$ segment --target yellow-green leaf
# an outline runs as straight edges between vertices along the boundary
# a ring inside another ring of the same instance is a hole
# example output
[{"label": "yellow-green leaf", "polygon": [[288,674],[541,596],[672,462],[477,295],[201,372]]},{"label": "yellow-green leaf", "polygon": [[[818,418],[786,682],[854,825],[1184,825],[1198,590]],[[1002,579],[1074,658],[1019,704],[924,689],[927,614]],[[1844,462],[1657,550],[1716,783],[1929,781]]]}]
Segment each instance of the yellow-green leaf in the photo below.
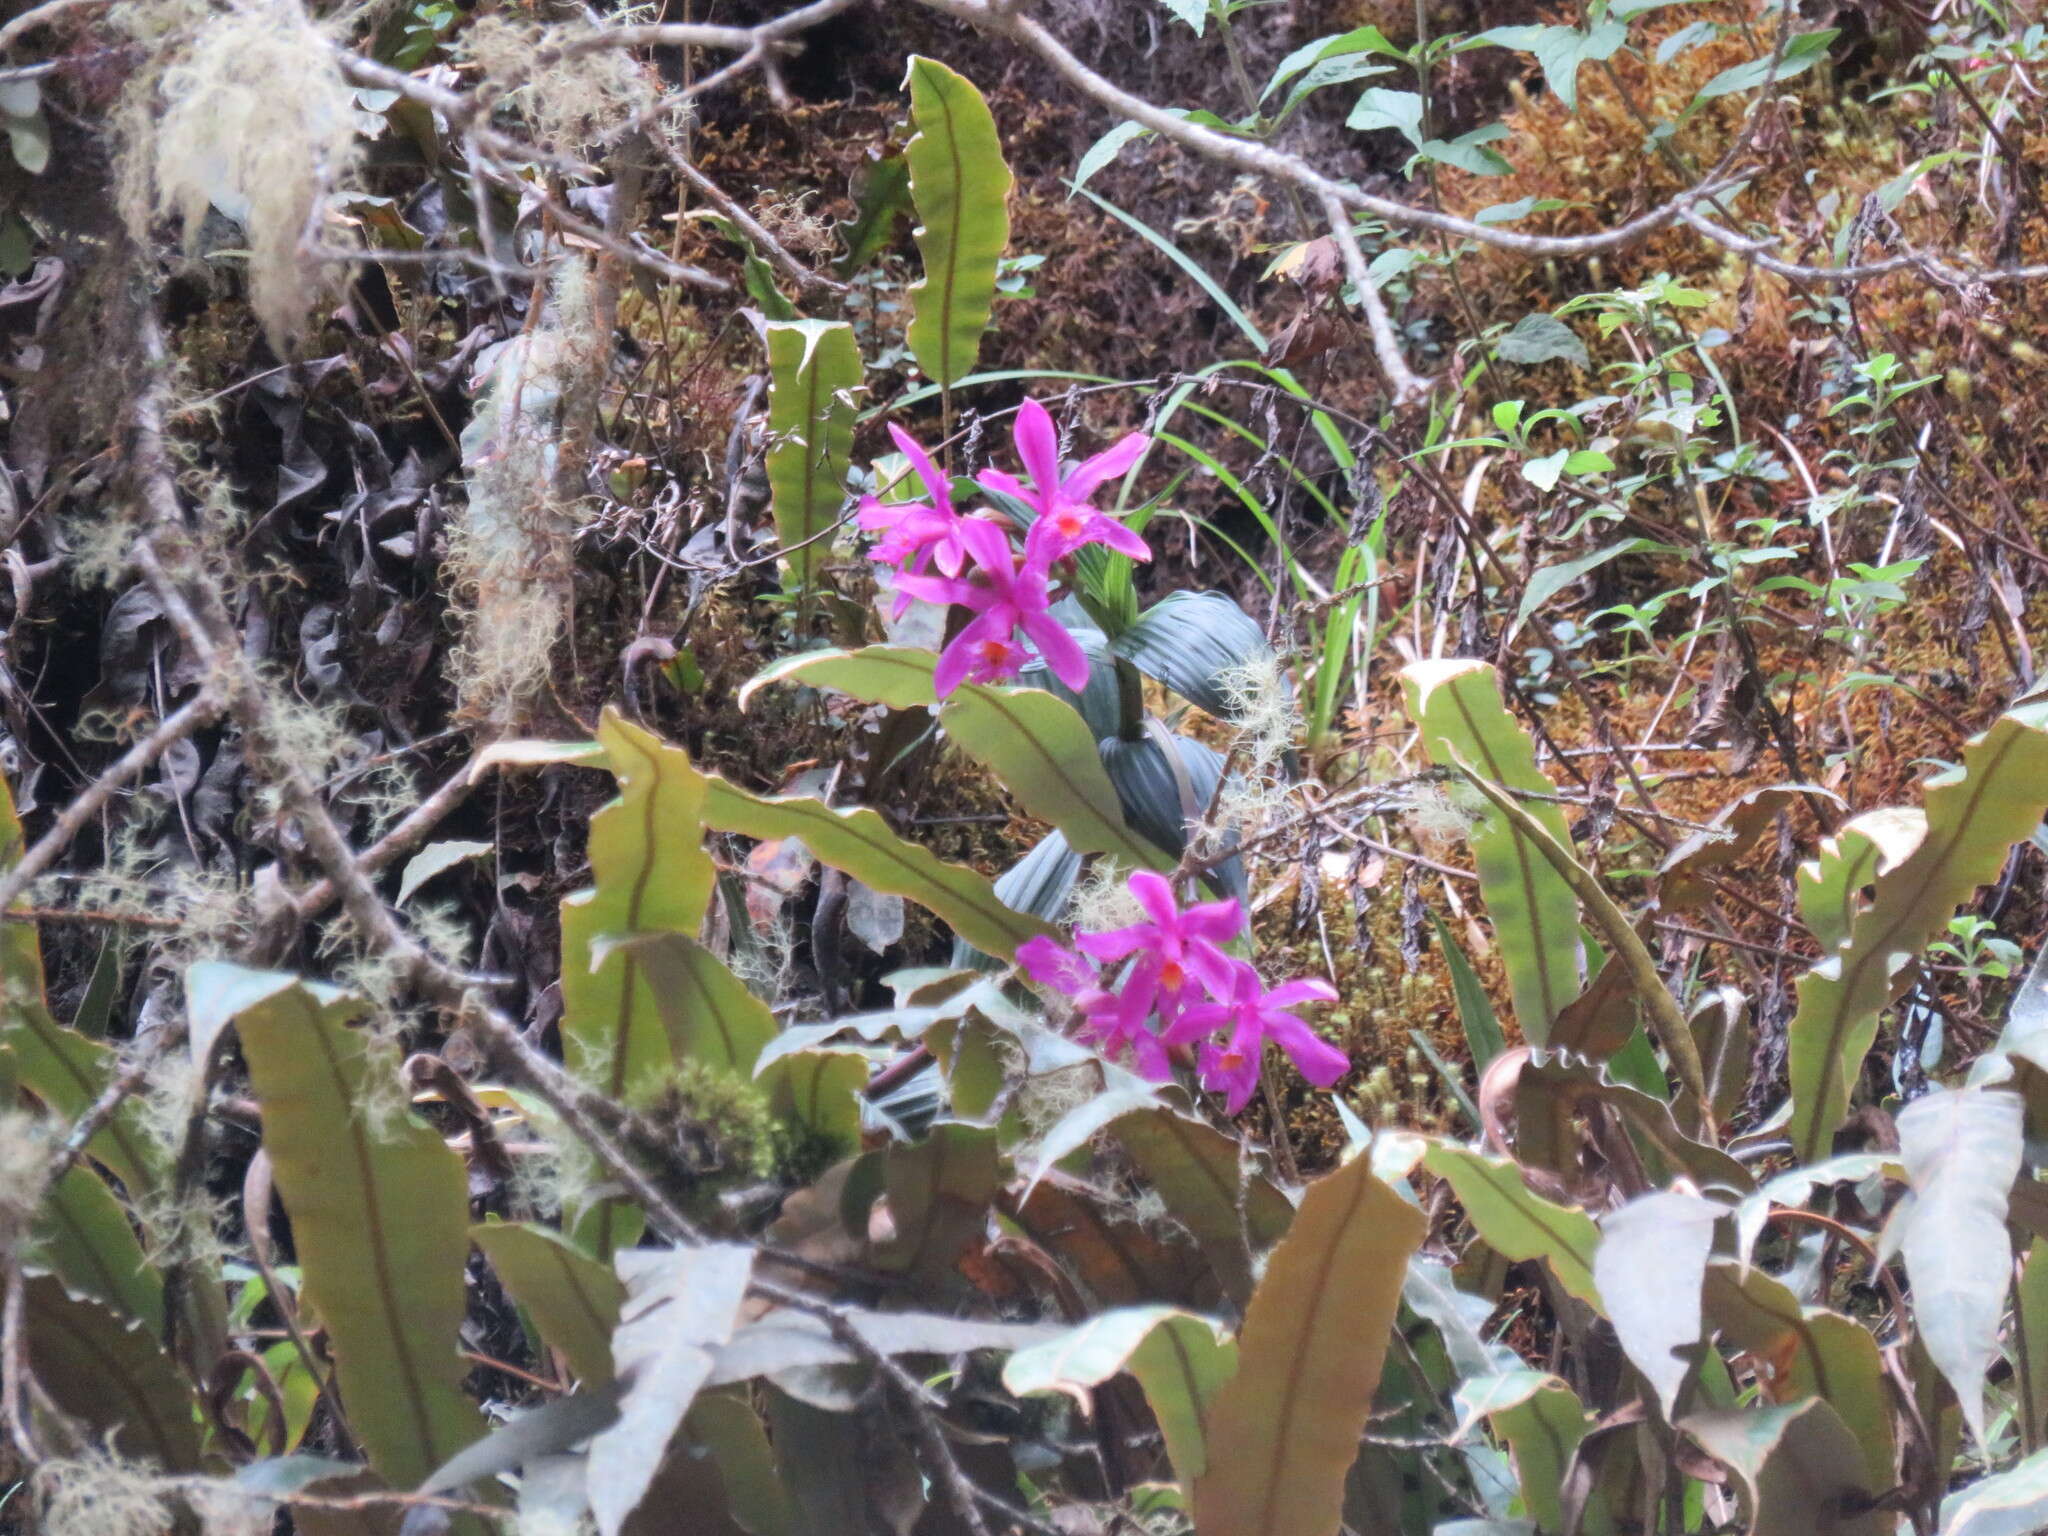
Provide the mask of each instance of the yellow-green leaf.
[{"label": "yellow-green leaf", "polygon": [[613,1098],[629,1099],[660,1080],[674,1060],[654,989],[635,953],[600,951],[600,940],[660,931],[696,935],[714,888],[715,868],[702,846],[706,781],[682,751],[608,710],[598,733],[622,793],[591,819],[588,855],[593,874],[593,887],[570,896],[561,903],[563,1016],[561,1029],[568,1066]]},{"label": "yellow-green leaf", "polygon": [[369,1040],[353,1023],[366,1011],[363,1001],[285,973],[257,973],[221,962],[200,962],[188,972],[187,991],[197,1030],[215,1033],[227,1014],[236,1027],[260,1111],[275,1184],[290,1217],[306,1298],[328,1334],[348,1422],[376,1471],[394,1488],[413,1487],[483,1431],[482,1417],[460,1389],[464,1368],[456,1349],[466,1303],[465,1268],[469,1245],[467,1177],[461,1160],[431,1129],[398,1105],[378,1116]]},{"label": "yellow-green leaf", "polygon": [[1251,1294],[1256,1257],[1286,1233],[1296,1213],[1284,1194],[1254,1165],[1240,1162],[1241,1144],[1233,1137],[1163,1106],[1128,1113],[1113,1122],[1114,1133],[1146,1181],[1159,1193],[1170,1213],[1188,1230],[1204,1253],[1227,1294],[1240,1303]]},{"label": "yellow-green leaf", "polygon": [[972,946],[1006,959],[1029,937],[1054,932],[1047,923],[1011,909],[997,898],[988,879],[965,867],[943,862],[925,848],[900,838],[873,808],[831,808],[815,797],[755,795],[708,774],[703,816],[709,826],[761,840],[797,836],[817,859],[866,883],[872,890],[913,900],[935,913]]},{"label": "yellow-green leaf", "polygon": [[1593,1273],[1593,1262],[1599,1241],[1598,1227],[1584,1211],[1550,1201],[1529,1190],[1514,1162],[1437,1142],[1424,1154],[1424,1167],[1447,1181],[1482,1238],[1501,1255],[1516,1262],[1541,1258],[1566,1290],[1597,1310],[1602,1306]]},{"label": "yellow-green leaf", "polygon": [[1849,1112],[1852,1084],[1875,1037],[1879,1015],[1904,983],[1906,966],[1979,886],[1998,877],[2011,845],[2033,833],[2048,805],[2048,700],[2019,705],[1966,745],[1961,765],[1929,782],[1925,796],[1926,830],[1914,851],[1877,879],[1870,905],[1851,919],[1847,940],[1798,984],[1798,1005],[1789,1030],[1789,1067],[1793,1109],[1789,1132],[1797,1160],[1811,1164],[1828,1155],[1831,1136]]},{"label": "yellow-green leaf", "polygon": [[[963,683],[938,712],[939,723],[962,750],[991,770],[1030,815],[1058,827],[1076,853],[1108,853],[1127,866],[1165,869],[1173,862],[1166,852],[1128,828],[1117,796],[1099,756],[1093,732],[1071,705],[1043,690],[994,687]],[[771,682],[796,679],[898,709],[937,706],[931,679],[938,658],[927,650],[877,646],[854,651],[807,652],[778,662],[749,682],[740,694],[743,708],[755,690]]]},{"label": "yellow-green leaf", "polygon": [[[1482,893],[1499,943],[1523,1034],[1535,1047],[1547,1043],[1551,1022],[1581,993],[1577,903],[1569,886],[1538,849],[1492,806],[1481,811],[1469,836]],[[1432,764],[1453,768],[1460,756],[1494,783],[1510,790],[1554,796],[1555,785],[1537,769],[1531,739],[1503,705],[1495,668],[1481,661],[1455,659],[1413,663],[1401,673],[1408,707]],[[1562,846],[1570,847],[1569,831],[1557,804],[1534,800],[1526,806],[1530,816]]]},{"label": "yellow-green leaf", "polygon": [[1137,1379],[1158,1422],[1174,1470],[1183,1487],[1191,1487],[1208,1467],[1202,1420],[1221,1387],[1236,1371],[1237,1351],[1213,1320],[1166,1305],[1120,1308],[1089,1318],[1059,1339],[1013,1353],[1003,1368],[1004,1387],[1015,1395],[1064,1393],[1088,1409],[1093,1389],[1123,1371]]},{"label": "yellow-green leaf", "polygon": [[108,1305],[123,1317],[141,1322],[155,1339],[164,1336],[164,1290],[161,1274],[149,1264],[128,1216],[113,1192],[93,1169],[82,1164],[74,1166],[46,1192],[34,1215],[32,1262],[49,1268],[77,1293]]},{"label": "yellow-green leaf", "polygon": [[56,1276],[39,1276],[28,1279],[24,1294],[24,1334],[28,1369],[61,1410],[81,1421],[96,1436],[110,1436],[113,1448],[126,1456],[149,1459],[168,1472],[198,1471],[201,1446],[196,1397],[167,1354],[142,1326],[90,1299],[71,1294]]},{"label": "yellow-green leaf", "polygon": [[1207,1440],[1226,1452],[1210,1458],[1193,1491],[1196,1529],[1238,1536],[1327,1536],[1339,1523],[1346,1472],[1356,1458],[1399,1302],[1408,1256],[1419,1246],[1429,1224],[1423,1213],[1374,1176],[1364,1156],[1309,1186],[1287,1235],[1275,1249],[1249,1305],[1238,1343],[1238,1370],[1218,1391],[1204,1423]]},{"label": "yellow-green leaf", "polygon": [[470,1237],[483,1252],[514,1301],[527,1312],[545,1342],[562,1353],[583,1383],[595,1386],[613,1380],[612,1337],[626,1289],[610,1268],[597,1262],[552,1229],[533,1224],[492,1221],[471,1227]]},{"label": "yellow-green leaf", "polygon": [[913,54],[906,77],[917,134],[906,147],[912,199],[920,224],[915,233],[926,277],[910,291],[914,311],[907,342],[922,369],[935,383],[950,387],[972,372],[993,305],[998,264],[1009,237],[1007,199],[1014,180],[1002,156],[999,134],[987,103],[973,84],[945,65]]},{"label": "yellow-green leaf", "polygon": [[830,552],[830,533],[844,501],[856,411],[853,396],[862,383],[863,367],[849,323],[802,319],[768,324],[767,347],[773,387],[769,408],[770,446],[765,463],[780,546],[793,591],[807,591]]}]

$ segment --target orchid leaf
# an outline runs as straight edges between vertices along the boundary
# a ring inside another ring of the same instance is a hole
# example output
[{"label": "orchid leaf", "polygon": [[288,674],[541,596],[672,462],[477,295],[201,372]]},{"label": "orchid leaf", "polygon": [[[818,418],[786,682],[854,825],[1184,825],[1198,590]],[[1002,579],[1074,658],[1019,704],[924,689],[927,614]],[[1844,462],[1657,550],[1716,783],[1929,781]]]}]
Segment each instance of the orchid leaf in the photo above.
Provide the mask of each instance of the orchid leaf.
[{"label": "orchid leaf", "polygon": [[1891,1406],[1878,1345],[1869,1330],[1849,1317],[1823,1308],[1803,1306],[1785,1285],[1760,1270],[1719,1261],[1708,1268],[1703,1295],[1704,1315],[1726,1342],[1751,1356],[1769,1401],[1782,1404],[1808,1397],[1822,1397],[1834,1407],[1862,1450],[1865,1474],[1874,1486],[1886,1484],[1893,1475],[1895,1448]]},{"label": "orchid leaf", "polygon": [[707,911],[714,884],[714,866],[702,847],[707,784],[682,749],[608,711],[599,726],[599,738],[619,784],[620,796],[591,818],[588,856],[593,875],[593,887],[566,898],[561,905],[563,1048],[570,1068],[612,1097],[631,1101],[662,1080],[674,1059],[655,988],[636,953],[603,948],[612,937],[669,931],[694,936]]},{"label": "orchid leaf", "polygon": [[590,1506],[601,1536],[616,1536],[649,1489],[696,1395],[709,1379],[717,1350],[732,1339],[752,1271],[753,1248],[737,1244],[709,1243],[662,1250],[622,1250],[613,1261],[627,1294],[611,1340],[615,1375],[624,1385],[617,1421],[591,1441],[586,1472]]},{"label": "orchid leaf", "polygon": [[2013,1266],[2006,1224],[2007,1194],[2020,1170],[2023,1151],[2023,1110],[2019,1096],[1993,1088],[1935,1089],[1906,1107],[1896,1119],[1910,1193],[1889,1218],[1881,1250],[1901,1252],[1912,1287],[1917,1330],[1930,1358],[1955,1391],[1966,1422],[1981,1442],[1985,1434],[1982,1384],[1999,1353],[1999,1333]]},{"label": "orchid leaf", "polygon": [[876,891],[916,901],[951,925],[961,938],[987,953],[1008,959],[1025,939],[1054,931],[1048,923],[1003,905],[985,877],[961,866],[943,862],[927,849],[904,840],[871,808],[836,809],[811,796],[758,797],[713,775],[706,778],[705,822],[717,829],[763,840],[797,836],[818,860],[860,879]]},{"label": "orchid leaf", "polygon": [[1430,1146],[1423,1159],[1426,1169],[1447,1181],[1478,1232],[1490,1247],[1512,1261],[1543,1259],[1564,1289],[1598,1311],[1603,1305],[1594,1270],[1600,1230],[1584,1211],[1558,1204],[1530,1191],[1515,1163],[1439,1142]]},{"label": "orchid leaf", "polygon": [[491,1221],[472,1227],[470,1234],[515,1302],[526,1311],[544,1342],[560,1351],[581,1381],[598,1386],[613,1380],[612,1337],[626,1290],[613,1271],[585,1254],[557,1232],[532,1223]]},{"label": "orchid leaf", "polygon": [[1094,734],[1071,706],[1046,691],[962,684],[940,708],[930,681],[938,658],[925,650],[877,646],[855,651],[808,652],[773,665],[747,684],[740,695],[743,709],[755,690],[768,683],[794,678],[894,708],[937,707],[940,726],[963,751],[992,771],[1028,814],[1058,827],[1075,852],[1108,854],[1130,867],[1164,869],[1173,861],[1166,851],[1132,831],[1099,757]]}]

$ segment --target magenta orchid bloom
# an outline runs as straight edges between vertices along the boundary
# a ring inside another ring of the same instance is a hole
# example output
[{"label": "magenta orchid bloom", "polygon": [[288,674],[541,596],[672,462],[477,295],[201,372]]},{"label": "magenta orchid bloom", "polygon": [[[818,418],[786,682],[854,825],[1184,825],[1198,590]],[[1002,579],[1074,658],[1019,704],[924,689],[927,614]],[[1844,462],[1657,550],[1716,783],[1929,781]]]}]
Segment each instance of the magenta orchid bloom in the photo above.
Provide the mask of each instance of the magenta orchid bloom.
[{"label": "magenta orchid bloom", "polygon": [[[895,567],[901,574],[917,574],[933,564],[948,577],[960,575],[968,555],[957,531],[964,520],[953,506],[947,480],[916,440],[892,423],[887,430],[927,489],[930,503],[887,504],[870,495],[861,500],[857,522],[864,531],[884,533],[871,552],[875,561]],[[896,603],[895,618],[908,611],[910,597],[901,595]]]},{"label": "magenta orchid bloom", "polygon": [[1111,963],[1136,954],[1138,958],[1122,988],[1123,1001],[1141,1017],[1157,1009],[1162,1028],[1172,1023],[1182,1005],[1201,988],[1220,993],[1228,986],[1232,960],[1218,947],[1241,934],[1245,923],[1243,908],[1234,900],[1200,903],[1180,911],[1170,882],[1160,874],[1142,870],[1129,877],[1128,888],[1150,920],[1115,930],[1076,934],[1075,943],[1083,953]]},{"label": "magenta orchid bloom", "polygon": [[1027,537],[1027,555],[1038,558],[1047,569],[1085,544],[1099,543],[1137,560],[1149,560],[1150,549],[1139,535],[1088,503],[1103,483],[1128,472],[1152,441],[1148,435],[1131,433],[1108,449],[1089,458],[1063,478],[1059,471],[1057,436],[1050,414],[1036,401],[1027,399],[1017,413],[1013,435],[1018,454],[1032,480],[1030,490],[1009,474],[991,469],[978,477],[978,484],[991,491],[1014,498],[1032,506],[1038,515]]},{"label": "magenta orchid bloom", "polygon": [[1334,1001],[1338,995],[1328,983],[1311,979],[1293,980],[1267,991],[1251,964],[1234,960],[1228,986],[1214,989],[1222,1000],[1186,1007],[1161,1036],[1165,1044],[1188,1044],[1227,1027],[1230,1033],[1223,1044],[1203,1043],[1197,1064],[1203,1088],[1226,1095],[1226,1112],[1235,1116],[1247,1105],[1257,1086],[1262,1052],[1267,1039],[1277,1043],[1304,1077],[1317,1087],[1330,1087],[1349,1067],[1348,1055],[1318,1038],[1291,1009],[1313,1001]]},{"label": "magenta orchid bloom", "polygon": [[1147,1010],[1131,1008],[1128,996],[1106,990],[1096,963],[1040,934],[1020,945],[1015,958],[1032,980],[1068,996],[1080,1018],[1079,1037],[1113,1059],[1128,1049],[1138,1073],[1150,1081],[1163,1082],[1171,1079],[1171,1066],[1161,1037],[1144,1027]]},{"label": "magenta orchid bloom", "polygon": [[934,689],[940,699],[948,696],[964,681],[984,684],[1016,677],[1030,658],[1014,637],[1021,628],[1055,676],[1078,693],[1087,686],[1090,674],[1088,658],[1077,641],[1049,612],[1052,600],[1045,566],[1032,556],[1018,563],[1006,534],[992,523],[970,518],[960,519],[955,533],[977,568],[979,579],[922,575],[899,576],[898,591],[939,604],[959,604],[977,614],[944,649],[934,673]]}]

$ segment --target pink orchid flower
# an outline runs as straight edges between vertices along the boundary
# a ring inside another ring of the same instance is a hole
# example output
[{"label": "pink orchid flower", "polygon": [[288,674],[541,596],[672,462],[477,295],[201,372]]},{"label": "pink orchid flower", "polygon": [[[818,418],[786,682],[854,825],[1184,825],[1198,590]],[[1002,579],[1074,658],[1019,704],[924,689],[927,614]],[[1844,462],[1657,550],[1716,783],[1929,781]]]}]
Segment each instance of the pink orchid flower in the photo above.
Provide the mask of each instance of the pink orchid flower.
[{"label": "pink orchid flower", "polygon": [[946,647],[933,674],[936,696],[946,698],[963,682],[997,683],[1016,676],[1030,658],[1014,637],[1020,628],[1056,676],[1077,692],[1087,687],[1090,674],[1088,658],[1077,641],[1048,611],[1052,601],[1045,565],[1030,556],[1018,563],[1006,534],[992,523],[970,518],[960,520],[955,532],[977,569],[978,579],[921,575],[899,576],[898,591],[939,604],[959,604],[977,614]]},{"label": "pink orchid flower", "polygon": [[[885,504],[872,496],[862,497],[857,520],[863,530],[885,534],[872,550],[872,558],[903,573],[921,573],[934,563],[945,576],[958,576],[968,555],[957,533],[963,518],[954,508],[947,479],[914,439],[892,422],[887,431],[928,490],[930,503]],[[899,594],[894,615],[899,619],[909,609],[910,597]]]},{"label": "pink orchid flower", "polygon": [[1313,1001],[1334,1001],[1338,995],[1326,981],[1309,979],[1293,980],[1267,991],[1251,964],[1234,960],[1228,986],[1214,989],[1222,1000],[1187,1007],[1162,1035],[1165,1045],[1189,1044],[1226,1027],[1230,1032],[1224,1044],[1209,1042],[1201,1045],[1197,1065],[1203,1088],[1226,1095],[1226,1111],[1233,1116],[1241,1112],[1257,1088],[1262,1051],[1267,1039],[1279,1045],[1302,1075],[1317,1087],[1330,1087],[1349,1067],[1348,1055],[1318,1038],[1291,1009]]},{"label": "pink orchid flower", "polygon": [[1145,1027],[1146,1010],[1132,1010],[1128,997],[1108,990],[1094,962],[1040,934],[1020,945],[1015,958],[1032,979],[1069,997],[1081,1021],[1076,1032],[1082,1040],[1113,1059],[1128,1050],[1138,1073],[1150,1081],[1163,1082],[1171,1079],[1171,1064],[1159,1036]]},{"label": "pink orchid flower", "polygon": [[1150,920],[1106,932],[1076,932],[1075,944],[1083,953],[1110,963],[1136,955],[1137,959],[1121,990],[1124,1001],[1140,1017],[1157,1010],[1162,1028],[1172,1023],[1181,1008],[1201,987],[1221,994],[1228,986],[1232,961],[1218,946],[1236,937],[1244,929],[1244,911],[1235,900],[1200,903],[1180,911],[1170,881],[1152,871],[1140,871],[1129,877],[1128,888]]},{"label": "pink orchid flower", "polygon": [[1151,438],[1143,433],[1129,434],[1107,450],[1088,458],[1063,479],[1059,471],[1057,434],[1049,413],[1037,401],[1027,399],[1016,415],[1013,435],[1018,454],[1033,482],[1030,490],[1008,473],[991,469],[977,479],[988,490],[1020,500],[1034,508],[1038,516],[1027,537],[1027,555],[1038,557],[1047,569],[1085,544],[1099,543],[1138,560],[1150,560],[1150,548],[1139,535],[1088,503],[1104,482],[1126,473],[1149,446]]}]

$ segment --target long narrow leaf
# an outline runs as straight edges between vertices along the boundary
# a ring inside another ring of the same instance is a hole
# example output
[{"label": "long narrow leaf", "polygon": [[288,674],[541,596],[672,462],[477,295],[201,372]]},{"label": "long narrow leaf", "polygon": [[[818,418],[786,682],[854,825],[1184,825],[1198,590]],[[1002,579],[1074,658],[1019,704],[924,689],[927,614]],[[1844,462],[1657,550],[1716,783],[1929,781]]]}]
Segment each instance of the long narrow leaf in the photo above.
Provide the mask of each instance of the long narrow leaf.
[{"label": "long narrow leaf", "polygon": [[920,223],[916,236],[926,275],[911,291],[914,313],[907,342],[925,373],[941,386],[955,386],[972,372],[993,304],[998,263],[1009,238],[1007,199],[1014,181],[1001,152],[1000,137],[986,101],[971,82],[935,59],[912,55],[906,77],[917,134],[906,147],[912,198]]},{"label": "long narrow leaf", "polygon": [[[1495,809],[1482,813],[1471,832],[1471,845],[1483,895],[1508,974],[1518,1022],[1531,1045],[1545,1045],[1553,1020],[1580,992],[1577,903],[1568,884],[1532,842]],[[1502,704],[1496,672],[1489,664],[1472,660],[1446,660],[1411,664],[1402,674],[1409,715],[1417,724],[1431,762],[1451,768],[1461,756],[1493,782],[1510,790],[1554,795],[1555,787],[1537,768],[1530,738]],[[1529,806],[1529,816],[1563,846],[1569,846],[1569,832],[1557,805],[1542,801]]]},{"label": "long narrow leaf", "polygon": [[326,1329],[349,1422],[374,1467],[392,1487],[411,1488],[483,1430],[480,1415],[461,1390],[463,1367],[456,1349],[466,1301],[464,1274],[469,1243],[467,1180],[461,1160],[432,1130],[399,1107],[372,1123],[370,1041],[350,1024],[364,1011],[362,1001],[283,973],[255,973],[221,962],[201,962],[188,975],[187,991],[194,1018],[214,1025],[230,1009],[263,1118],[263,1138],[292,1227],[307,1300]]},{"label": "long narrow leaf", "polygon": [[1789,1131],[1797,1159],[1812,1163],[1827,1155],[1830,1139],[1849,1111],[1852,1084],[1875,1038],[1879,1015],[1904,983],[1903,969],[1979,886],[1997,878],[2012,845],[2034,832],[2048,803],[2048,700],[2017,706],[1966,746],[1960,767],[1932,780],[1925,796],[1926,832],[1913,852],[1877,879],[1870,906],[1854,917],[1843,946],[1799,981],[1797,1011],[1789,1028],[1789,1069],[1794,1112]]},{"label": "long narrow leaf", "polygon": [[772,443],[765,460],[779,542],[793,591],[806,591],[815,584],[815,574],[831,553],[827,536],[845,498],[845,480],[851,456],[855,410],[853,395],[862,384],[863,368],[850,324],[805,320],[771,323],[766,329],[772,387],[768,422]]},{"label": "long narrow leaf", "polygon": [[1345,1474],[1357,1456],[1359,1436],[1369,1414],[1399,1302],[1408,1257],[1420,1244],[1428,1224],[1423,1212],[1373,1175],[1369,1157],[1362,1156],[1310,1186],[1287,1235],[1275,1250],[1248,1307],[1238,1346],[1238,1372],[1219,1390],[1205,1422],[1206,1437],[1219,1448],[1194,1486],[1196,1529],[1242,1536],[1325,1536],[1339,1524]]}]

